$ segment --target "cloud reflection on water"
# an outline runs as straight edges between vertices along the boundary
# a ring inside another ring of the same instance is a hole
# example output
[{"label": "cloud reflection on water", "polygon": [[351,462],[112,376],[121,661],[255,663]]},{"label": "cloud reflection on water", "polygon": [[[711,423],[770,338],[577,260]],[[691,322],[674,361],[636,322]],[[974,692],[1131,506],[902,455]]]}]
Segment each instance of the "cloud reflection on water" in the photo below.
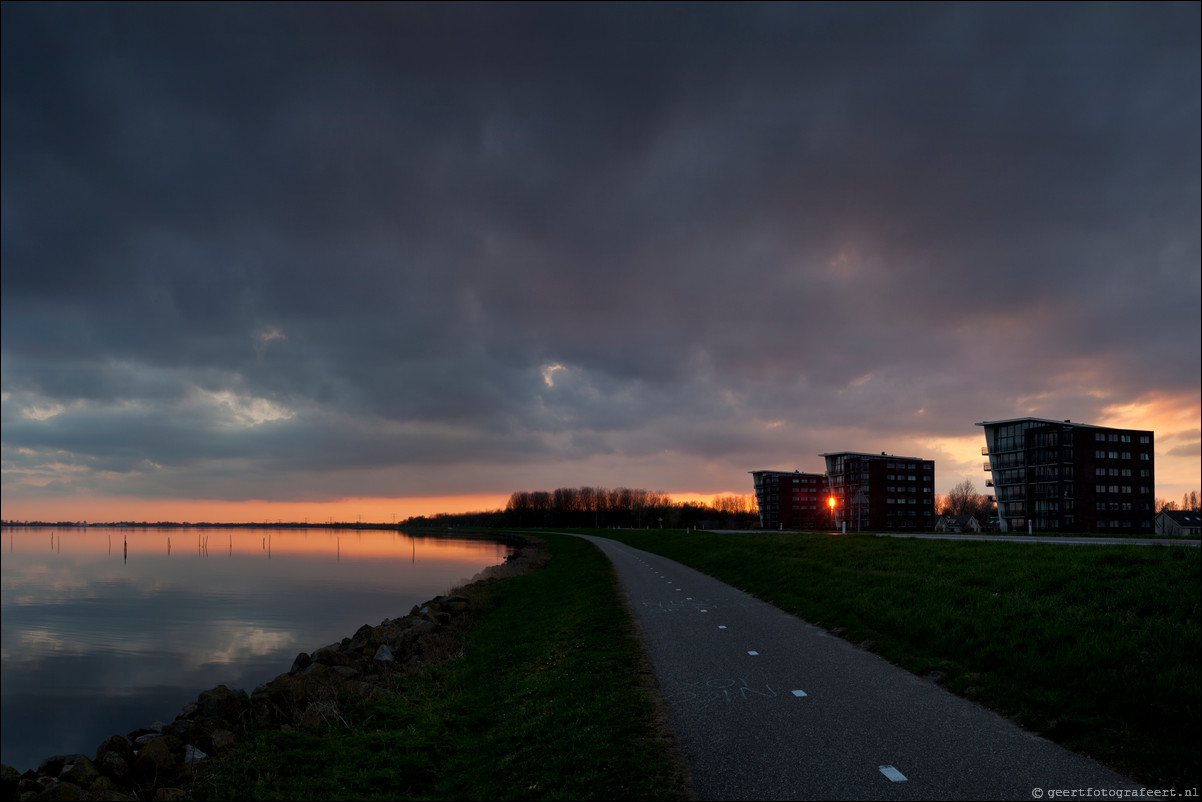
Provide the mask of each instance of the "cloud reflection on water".
[{"label": "cloud reflection on water", "polygon": [[353,633],[360,625],[406,614],[410,608],[504,559],[509,547],[494,543],[413,538],[397,532],[317,530],[208,530],[162,529],[97,530],[65,529],[9,529],[4,557],[0,646],[3,662],[3,762],[24,770],[50,754],[79,751],[90,754],[105,736],[171,718],[200,691],[220,683],[249,690],[286,670],[297,652],[313,650]]}]

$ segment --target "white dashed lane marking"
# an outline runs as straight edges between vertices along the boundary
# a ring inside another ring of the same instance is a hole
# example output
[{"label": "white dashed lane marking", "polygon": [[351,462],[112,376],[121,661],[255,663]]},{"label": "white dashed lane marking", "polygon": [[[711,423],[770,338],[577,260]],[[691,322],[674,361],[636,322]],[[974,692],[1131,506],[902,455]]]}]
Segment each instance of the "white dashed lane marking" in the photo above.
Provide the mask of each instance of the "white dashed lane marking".
[{"label": "white dashed lane marking", "polygon": [[906,777],[892,765],[883,765],[878,768],[882,774],[890,780],[894,782],[900,782],[907,781]]}]

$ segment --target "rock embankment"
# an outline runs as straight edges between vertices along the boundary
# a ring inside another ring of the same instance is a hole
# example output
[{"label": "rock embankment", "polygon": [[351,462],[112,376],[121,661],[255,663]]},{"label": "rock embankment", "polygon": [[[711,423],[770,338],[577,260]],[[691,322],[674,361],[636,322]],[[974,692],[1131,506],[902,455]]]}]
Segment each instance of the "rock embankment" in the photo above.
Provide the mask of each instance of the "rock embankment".
[{"label": "rock embankment", "polygon": [[548,557],[535,537],[514,536],[510,539],[516,548],[503,563],[486,569],[456,594],[439,596],[413,608],[407,616],[360,627],[353,636],[296,657],[289,671],[247,693],[221,685],[201,693],[195,702],[187,703],[172,722],[105,738],[91,759],[85,754],[59,755],[42,760],[37,769],[21,773],[11,766],[0,766],[0,802],[67,800],[170,800],[179,798],[203,761],[226,751],[248,732],[261,729],[306,730],[338,721],[338,702],[348,694],[367,699],[392,693],[388,681],[403,674],[448,661],[459,654],[459,634],[473,607],[471,587],[531,570],[545,563]]},{"label": "rock embankment", "polygon": [[224,753],[246,733],[259,729],[304,730],[338,721],[338,701],[347,694],[366,699],[391,693],[388,681],[402,674],[447,661],[459,653],[458,632],[473,606],[469,589],[474,585],[529,571],[547,561],[546,555],[535,539],[515,538],[517,548],[502,564],[487,569],[461,591],[466,595],[444,595],[417,606],[403,618],[387,619],[375,627],[364,625],[351,637],[296,657],[290,670],[248,693],[221,685],[200,694],[196,701],[186,704],[174,721],[104,739],[93,757],[81,754],[53,756],[24,774],[9,766],[0,766],[0,801],[177,799],[183,797],[183,790],[204,759]]}]

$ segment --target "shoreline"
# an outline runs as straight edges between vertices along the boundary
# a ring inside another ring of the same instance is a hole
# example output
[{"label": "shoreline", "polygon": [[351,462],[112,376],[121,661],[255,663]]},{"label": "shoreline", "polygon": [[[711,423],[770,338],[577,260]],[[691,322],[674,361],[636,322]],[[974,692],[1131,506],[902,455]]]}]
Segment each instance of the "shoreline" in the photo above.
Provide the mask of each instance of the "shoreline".
[{"label": "shoreline", "polygon": [[406,616],[360,626],[353,635],[309,653],[299,652],[289,670],[248,692],[219,685],[203,692],[193,701],[184,703],[179,714],[169,723],[157,722],[124,735],[112,734],[100,743],[93,758],[81,753],[52,755],[41,760],[37,767],[21,772],[9,765],[0,766],[0,784],[4,799],[41,798],[134,799],[176,794],[196,778],[206,762],[221,756],[250,731],[273,729],[308,731],[337,719],[338,699],[346,693],[368,699],[390,693],[386,687],[395,679],[455,659],[458,636],[474,617],[473,587],[532,570],[547,560],[536,538],[511,533],[455,533],[455,537],[474,536],[515,545],[504,562],[487,567],[467,582],[412,608]]}]

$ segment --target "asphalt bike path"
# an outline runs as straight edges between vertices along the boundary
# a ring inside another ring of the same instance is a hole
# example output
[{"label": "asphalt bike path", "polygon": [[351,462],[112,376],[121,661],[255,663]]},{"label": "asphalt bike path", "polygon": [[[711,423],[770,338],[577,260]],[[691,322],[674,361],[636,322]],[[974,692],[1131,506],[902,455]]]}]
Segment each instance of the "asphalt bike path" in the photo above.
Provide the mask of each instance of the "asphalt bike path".
[{"label": "asphalt bike path", "polygon": [[1041,799],[1067,789],[1077,789],[1077,795],[1114,796],[1141,786],[1094,761],[1024,731],[1004,718],[722,582],[673,561],[605,538],[580,535],[596,544],[611,560],[644,633],[649,658],[669,710],[669,718],[700,800],[850,799],[869,800]]}]

